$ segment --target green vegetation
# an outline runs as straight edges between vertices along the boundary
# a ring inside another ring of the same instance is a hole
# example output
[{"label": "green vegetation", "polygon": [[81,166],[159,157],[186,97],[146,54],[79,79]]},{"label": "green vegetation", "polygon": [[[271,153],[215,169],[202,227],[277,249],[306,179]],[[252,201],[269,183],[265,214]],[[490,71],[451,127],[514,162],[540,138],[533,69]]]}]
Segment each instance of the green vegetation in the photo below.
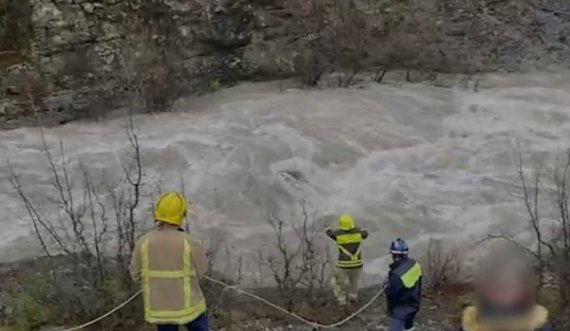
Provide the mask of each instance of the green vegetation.
[{"label": "green vegetation", "polygon": [[217,92],[221,90],[223,86],[219,79],[215,79],[211,81],[210,80],[208,88],[210,92]]},{"label": "green vegetation", "polygon": [[9,321],[10,324],[14,327],[16,331],[26,331],[33,330],[44,324],[46,320],[45,312],[43,306],[33,297],[28,292],[24,292],[18,295],[14,303],[14,309]]}]

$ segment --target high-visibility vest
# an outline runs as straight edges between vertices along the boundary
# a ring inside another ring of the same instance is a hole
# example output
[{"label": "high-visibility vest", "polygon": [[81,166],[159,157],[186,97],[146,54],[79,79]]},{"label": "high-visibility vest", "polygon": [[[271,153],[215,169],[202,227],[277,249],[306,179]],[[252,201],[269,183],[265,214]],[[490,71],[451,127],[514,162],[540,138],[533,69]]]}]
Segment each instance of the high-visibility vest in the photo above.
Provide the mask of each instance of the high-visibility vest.
[{"label": "high-visibility vest", "polygon": [[[145,313],[145,319],[148,323],[155,324],[174,324],[183,325],[192,322],[206,311],[206,305],[204,297],[198,287],[197,293],[193,293],[193,284],[197,284],[197,276],[195,268],[191,260],[191,245],[188,239],[182,239],[183,243],[180,247],[183,247],[182,261],[179,262],[180,268],[177,270],[161,270],[153,268],[153,264],[151,250],[156,249],[160,249],[160,247],[154,247],[148,238],[143,238],[141,245],[141,275],[143,294]],[[181,304],[164,303],[170,299]],[[175,298],[164,298],[164,296],[178,296]],[[166,289],[173,293],[161,293]]]},{"label": "high-visibility vest", "polygon": [[[355,268],[363,266],[363,263],[360,245],[362,241],[362,234],[359,230],[358,232],[348,233],[342,233],[337,235],[336,240],[338,248],[341,253],[337,262],[337,267],[342,268]],[[348,246],[357,246],[356,251],[352,252],[347,249]]]},{"label": "high-visibility vest", "polygon": [[400,278],[405,288],[408,289],[413,288],[418,282],[422,276],[422,270],[421,265],[417,262],[411,260],[413,263],[411,267],[400,276]]}]

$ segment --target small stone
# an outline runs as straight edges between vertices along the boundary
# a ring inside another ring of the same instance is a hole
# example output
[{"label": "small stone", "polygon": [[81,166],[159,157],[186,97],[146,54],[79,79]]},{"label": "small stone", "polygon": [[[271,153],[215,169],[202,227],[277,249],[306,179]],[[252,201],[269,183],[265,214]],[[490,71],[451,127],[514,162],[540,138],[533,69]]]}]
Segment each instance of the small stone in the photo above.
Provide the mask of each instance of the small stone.
[{"label": "small stone", "polygon": [[0,103],[0,115],[16,115],[25,111],[14,103],[9,101],[7,102]]},{"label": "small stone", "polygon": [[14,86],[9,86],[6,90],[6,94],[9,95],[13,96],[20,95],[21,93],[20,89],[18,87]]},{"label": "small stone", "polygon": [[83,10],[88,13],[91,14],[93,13],[95,8],[94,5],[88,2],[87,2],[82,5],[83,6]]}]

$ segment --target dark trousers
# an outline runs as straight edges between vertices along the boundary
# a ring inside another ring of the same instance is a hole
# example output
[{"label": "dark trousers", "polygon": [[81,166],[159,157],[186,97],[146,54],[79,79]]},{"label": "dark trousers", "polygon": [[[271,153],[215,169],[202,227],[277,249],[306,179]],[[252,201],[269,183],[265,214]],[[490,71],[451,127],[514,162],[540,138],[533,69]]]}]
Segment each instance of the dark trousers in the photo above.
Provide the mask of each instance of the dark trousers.
[{"label": "dark trousers", "polygon": [[[185,325],[185,328],[189,331],[209,331],[209,322],[206,312],[193,321]],[[157,331],[179,331],[179,325],[169,324],[162,324],[157,326]]]},{"label": "dark trousers", "polygon": [[399,331],[412,330],[414,326],[414,322],[413,318],[406,319],[404,320],[391,317],[389,322],[389,326],[388,331]]}]

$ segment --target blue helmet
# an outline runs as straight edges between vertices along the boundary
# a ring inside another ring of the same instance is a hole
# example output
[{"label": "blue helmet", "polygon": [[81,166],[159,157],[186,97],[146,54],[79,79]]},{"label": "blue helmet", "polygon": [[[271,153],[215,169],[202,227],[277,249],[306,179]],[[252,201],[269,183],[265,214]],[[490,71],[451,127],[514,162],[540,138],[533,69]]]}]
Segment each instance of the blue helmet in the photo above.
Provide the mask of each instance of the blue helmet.
[{"label": "blue helmet", "polygon": [[399,238],[397,239],[391,243],[390,248],[390,253],[396,255],[408,255],[409,251],[409,247],[405,241]]}]

